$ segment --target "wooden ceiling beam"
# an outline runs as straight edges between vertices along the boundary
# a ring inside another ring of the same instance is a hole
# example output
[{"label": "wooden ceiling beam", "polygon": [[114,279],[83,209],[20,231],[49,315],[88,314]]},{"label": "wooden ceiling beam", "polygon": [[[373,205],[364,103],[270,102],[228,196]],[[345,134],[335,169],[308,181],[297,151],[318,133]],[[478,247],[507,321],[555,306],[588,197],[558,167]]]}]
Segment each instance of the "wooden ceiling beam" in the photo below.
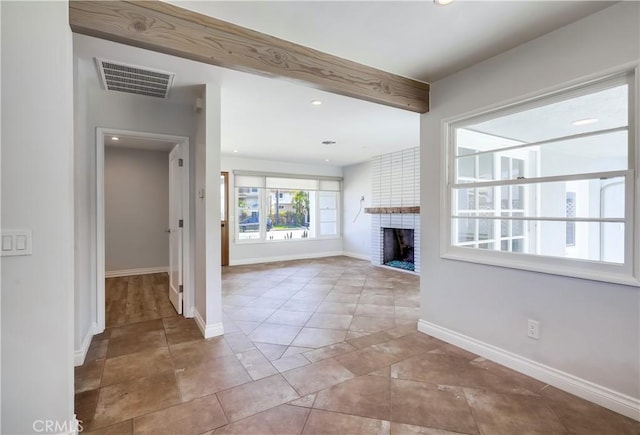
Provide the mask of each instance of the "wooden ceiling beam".
[{"label": "wooden ceiling beam", "polygon": [[159,1],[69,1],[70,26],[74,32],[218,66],[269,77],[287,79],[322,90],[419,113],[426,113],[429,109],[429,85],[425,83],[386,72],[210,17]]}]

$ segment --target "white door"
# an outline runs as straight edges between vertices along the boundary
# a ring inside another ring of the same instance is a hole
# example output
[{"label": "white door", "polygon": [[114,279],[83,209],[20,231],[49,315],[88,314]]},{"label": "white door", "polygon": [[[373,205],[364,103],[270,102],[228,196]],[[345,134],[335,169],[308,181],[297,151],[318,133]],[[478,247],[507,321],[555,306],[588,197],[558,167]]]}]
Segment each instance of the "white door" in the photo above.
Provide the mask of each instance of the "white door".
[{"label": "white door", "polygon": [[182,199],[182,178],[181,174],[182,166],[182,147],[178,144],[174,148],[169,155],[169,251],[169,296],[170,300],[178,314],[182,314],[183,296],[182,290],[183,286],[183,256]]}]

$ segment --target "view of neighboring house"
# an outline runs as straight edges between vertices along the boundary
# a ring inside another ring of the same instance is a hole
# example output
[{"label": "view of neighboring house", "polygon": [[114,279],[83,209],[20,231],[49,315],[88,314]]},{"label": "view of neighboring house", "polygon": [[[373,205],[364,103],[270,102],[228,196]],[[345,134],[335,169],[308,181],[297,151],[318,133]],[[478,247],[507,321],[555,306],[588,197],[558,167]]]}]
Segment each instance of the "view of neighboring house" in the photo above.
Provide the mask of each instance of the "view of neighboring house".
[{"label": "view of neighboring house", "polygon": [[[316,178],[301,175],[276,177],[270,176],[249,176],[235,175],[233,178],[235,186],[232,195],[236,197],[237,225],[233,227],[237,241],[247,240],[262,241],[326,238],[336,238],[339,234],[339,223],[341,178],[336,176],[332,179]],[[290,169],[296,169],[296,164],[289,164]],[[246,187],[251,183],[255,187]],[[253,164],[261,165],[260,161]]]}]

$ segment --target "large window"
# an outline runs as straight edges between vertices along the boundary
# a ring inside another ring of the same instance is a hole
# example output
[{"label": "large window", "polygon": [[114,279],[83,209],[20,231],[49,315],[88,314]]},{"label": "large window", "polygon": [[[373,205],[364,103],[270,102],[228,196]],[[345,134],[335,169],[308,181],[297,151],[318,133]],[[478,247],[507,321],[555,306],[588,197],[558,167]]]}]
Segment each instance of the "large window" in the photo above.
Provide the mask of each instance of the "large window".
[{"label": "large window", "polygon": [[236,241],[250,240],[263,241],[313,239],[327,237],[337,237],[339,233],[339,205],[341,184],[339,179],[297,178],[282,176],[266,176],[236,171],[235,176],[237,220],[236,227]]},{"label": "large window", "polygon": [[445,257],[627,283],[638,283],[634,259],[634,201],[635,135],[630,120],[636,119],[632,75],[622,75],[559,93],[476,116],[445,123],[448,137],[446,219]]}]

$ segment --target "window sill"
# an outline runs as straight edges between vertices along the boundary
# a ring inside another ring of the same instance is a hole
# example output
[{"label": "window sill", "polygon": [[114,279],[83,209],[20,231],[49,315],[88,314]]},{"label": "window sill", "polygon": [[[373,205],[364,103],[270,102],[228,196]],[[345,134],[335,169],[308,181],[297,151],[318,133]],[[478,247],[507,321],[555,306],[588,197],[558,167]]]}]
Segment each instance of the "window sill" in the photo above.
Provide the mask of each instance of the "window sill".
[{"label": "window sill", "polygon": [[586,260],[578,260],[523,254],[504,254],[484,251],[478,252],[469,248],[462,248],[450,247],[449,251],[443,253],[439,256],[444,259],[488,265],[568,277],[631,286],[640,287],[640,279],[628,273],[623,265],[609,264]]},{"label": "window sill", "polygon": [[343,238],[340,236],[326,236],[324,237],[320,237],[301,239],[290,239],[268,240],[257,239],[239,240],[234,240],[235,245],[246,245],[269,244],[291,243],[312,242],[323,241],[336,240],[340,240]]}]

